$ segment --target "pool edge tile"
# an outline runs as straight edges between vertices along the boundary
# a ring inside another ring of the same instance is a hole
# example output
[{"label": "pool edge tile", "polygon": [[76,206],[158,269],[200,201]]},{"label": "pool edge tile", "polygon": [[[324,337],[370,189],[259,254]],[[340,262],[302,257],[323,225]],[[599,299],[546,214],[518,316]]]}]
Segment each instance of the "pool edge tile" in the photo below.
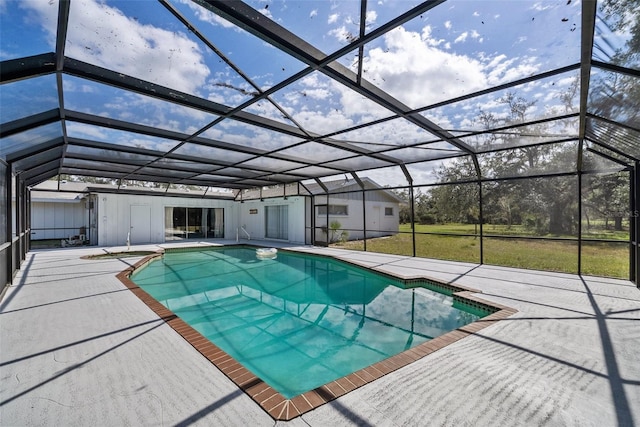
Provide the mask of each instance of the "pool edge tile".
[{"label": "pool edge tile", "polygon": [[352,391],[406,366],[432,353],[479,331],[516,313],[515,309],[485,300],[478,296],[481,292],[469,287],[448,284],[423,276],[411,279],[431,281],[435,285],[450,290],[454,298],[459,298],[481,309],[486,309],[492,312],[476,321],[420,344],[410,349],[292,398],[285,397],[245,368],[227,353],[218,347],[135,284],[129,277],[138,269],[146,265],[152,260],[163,255],[158,253],[147,257],[117,274],[116,278],[142,302],[235,384],[276,421],[288,421],[340,397]]}]

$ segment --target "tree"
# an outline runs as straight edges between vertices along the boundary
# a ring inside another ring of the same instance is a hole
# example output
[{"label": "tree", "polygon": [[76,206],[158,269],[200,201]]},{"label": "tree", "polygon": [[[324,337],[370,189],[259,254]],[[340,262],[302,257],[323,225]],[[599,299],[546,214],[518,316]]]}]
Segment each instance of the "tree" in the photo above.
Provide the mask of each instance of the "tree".
[{"label": "tree", "polygon": [[410,193],[408,189],[394,189],[396,190],[391,190],[396,196],[403,201],[399,204],[399,223],[404,224],[411,223],[411,206]]},{"label": "tree", "polygon": [[[483,182],[483,220],[506,225],[524,224],[539,235],[550,233],[558,235],[576,233],[578,220],[576,179],[572,177],[546,178],[540,176],[555,172],[576,172],[578,146],[576,142],[544,143],[548,135],[554,135],[563,123],[547,122],[528,124],[530,112],[537,103],[508,90],[498,101],[504,107],[506,114],[502,116],[480,108],[475,122],[487,132],[477,136],[477,145],[481,153],[478,157],[482,178],[496,179]],[[438,221],[477,222],[479,214],[478,188],[470,184],[441,185],[432,189],[431,200],[436,212]],[[442,166],[436,173],[442,182],[451,183],[472,180],[477,176],[473,160],[469,157],[456,159]],[[560,96],[564,112],[572,111],[578,87],[576,78]],[[501,181],[502,177],[509,181]]]},{"label": "tree", "polygon": [[[636,126],[640,121],[640,85],[637,77],[612,71],[601,70],[591,82],[589,93],[589,108],[591,112],[599,116]],[[601,52],[610,55],[608,59],[611,63],[624,67],[640,69],[640,20],[638,20],[638,0],[605,0],[601,5],[601,10],[604,17],[605,24],[609,25],[609,29],[619,35],[629,35],[623,46],[612,46],[616,49],[612,52]],[[619,138],[630,131],[620,127],[615,128],[616,135],[609,129],[609,135],[602,135],[603,139]],[[637,133],[630,133],[630,138],[637,137]]]},{"label": "tree", "polygon": [[586,188],[585,195],[584,206],[586,211],[592,211],[598,217],[605,219],[605,228],[608,228],[608,219],[614,219],[614,230],[619,231],[623,231],[623,222],[624,218],[629,216],[628,208],[629,204],[628,178],[627,173],[610,173],[608,174],[597,174],[589,175],[588,180],[582,185]]},{"label": "tree", "polygon": [[415,219],[418,223],[423,224],[433,224],[438,222],[438,213],[437,209],[434,204],[429,191],[424,192],[417,190],[415,198]]},{"label": "tree", "polygon": [[611,30],[621,33],[628,33],[630,36],[623,47],[618,48],[611,59],[614,63],[624,66],[632,66],[640,57],[640,22],[638,18],[638,0],[604,0],[601,5],[601,11],[603,12],[606,22],[611,24]]}]

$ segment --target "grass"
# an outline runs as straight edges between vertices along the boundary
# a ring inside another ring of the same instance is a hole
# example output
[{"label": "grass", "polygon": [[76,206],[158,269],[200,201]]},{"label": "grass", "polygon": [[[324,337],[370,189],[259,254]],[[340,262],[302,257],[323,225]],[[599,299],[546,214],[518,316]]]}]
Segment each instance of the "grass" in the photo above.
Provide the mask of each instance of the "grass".
[{"label": "grass", "polygon": [[[542,235],[521,225],[511,225],[513,226],[486,224],[482,227],[484,235],[516,236],[537,237],[545,237],[576,238],[576,236],[568,234],[562,235],[552,235],[550,234]],[[417,233],[433,233],[456,234],[479,234],[479,225],[451,223],[452,224],[435,224],[431,225],[417,224],[415,226]],[[629,241],[629,234],[628,230],[617,231],[605,228],[603,224],[602,226],[593,226],[588,229],[585,226],[582,230],[582,238],[597,239],[601,239]],[[411,233],[412,229],[410,224],[400,224],[399,231],[404,232]]]},{"label": "grass", "polygon": [[121,252],[112,252],[102,253],[94,255],[88,255],[81,258],[86,259],[111,259],[116,258],[135,257],[151,255],[157,253],[154,251],[129,251],[125,252],[123,251]]},{"label": "grass", "polygon": [[[578,273],[578,245],[576,241],[561,241],[489,238],[484,237],[484,264],[550,271],[573,273]],[[628,245],[615,243],[600,243],[582,242],[582,274],[598,276],[628,279],[629,273],[629,254]],[[480,262],[480,239],[472,236],[452,236],[421,234],[416,234],[416,255],[420,257],[476,263]],[[399,233],[397,235],[367,240],[367,251],[408,256],[412,256],[412,235],[408,233]],[[355,250],[364,250],[364,243],[360,241],[349,241],[335,246]],[[439,229],[442,230],[453,227],[447,226]],[[458,230],[465,229],[461,226]]]}]

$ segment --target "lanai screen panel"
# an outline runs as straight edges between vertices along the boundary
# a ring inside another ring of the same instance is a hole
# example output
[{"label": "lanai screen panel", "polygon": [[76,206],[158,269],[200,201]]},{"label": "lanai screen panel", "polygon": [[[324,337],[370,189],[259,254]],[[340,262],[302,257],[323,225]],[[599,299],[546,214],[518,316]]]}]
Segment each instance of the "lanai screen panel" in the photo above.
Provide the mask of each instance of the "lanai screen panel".
[{"label": "lanai screen panel", "polygon": [[[26,1],[6,3],[0,12],[1,27],[0,50],[2,89],[0,152],[14,174],[24,174],[32,183],[60,173],[239,189],[355,173],[398,185],[435,182],[427,177],[434,164],[465,158],[482,164],[496,152],[557,144],[578,144],[574,163],[555,173],[574,173],[587,141],[602,154],[617,156],[629,163],[639,159],[640,8],[632,1],[469,2],[465,1],[323,2],[171,0],[154,3],[113,0]],[[482,167],[475,163],[476,176],[469,179],[481,179]]]}]

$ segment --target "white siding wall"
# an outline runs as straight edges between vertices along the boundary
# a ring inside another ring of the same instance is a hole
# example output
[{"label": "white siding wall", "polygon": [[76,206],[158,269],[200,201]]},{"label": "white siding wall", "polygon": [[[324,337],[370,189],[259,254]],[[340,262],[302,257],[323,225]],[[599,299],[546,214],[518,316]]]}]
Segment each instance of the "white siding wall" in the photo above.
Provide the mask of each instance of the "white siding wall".
[{"label": "white siding wall", "polygon": [[[300,196],[268,199],[264,201],[255,200],[242,203],[232,201],[158,196],[145,196],[103,193],[96,195],[97,244],[104,246],[122,246],[127,244],[127,236],[130,231],[132,206],[149,208],[134,208],[137,213],[148,213],[148,242],[131,240],[132,244],[165,242],[165,207],[208,208],[224,208],[225,239],[235,239],[240,226],[244,226],[253,239],[260,240],[265,239],[265,206],[276,205],[288,205],[288,242],[304,244],[305,240],[305,198]],[[52,203],[32,202],[32,228],[58,228],[69,227],[78,230],[72,233],[64,231],[62,235],[32,235],[33,239],[56,238],[65,238],[79,233],[80,226],[89,227],[87,210],[84,203]],[[376,200],[367,202],[366,209],[367,236],[388,235],[398,232],[398,203]],[[363,238],[363,207],[361,198],[339,198],[332,196],[329,203],[348,205],[348,215],[330,216],[328,221],[337,220],[341,223],[341,230],[347,230],[349,240]],[[326,226],[326,215],[319,215],[314,211],[316,227]],[[386,206],[393,208],[393,215],[388,217],[384,214]],[[326,240],[326,236],[316,234],[316,240]],[[316,197],[316,204],[323,204],[322,197]],[[246,238],[241,231],[240,238]],[[255,215],[250,212],[257,209]]]},{"label": "white siding wall", "polygon": [[66,239],[70,236],[78,235],[82,226],[89,228],[88,219],[88,211],[85,207],[85,202],[70,202],[32,202],[31,211],[31,226],[32,230],[31,235],[31,240],[52,239]]},{"label": "white siding wall", "polygon": [[234,202],[222,200],[214,200],[157,196],[146,196],[115,194],[98,194],[97,199],[98,214],[97,218],[98,226],[98,245],[109,246],[116,246],[125,245],[130,228],[131,205],[149,206],[149,212],[150,242],[131,242],[134,243],[163,243],[165,239],[165,207],[224,208],[225,232],[225,238],[235,238],[237,211]]},{"label": "white siding wall", "polygon": [[[365,218],[366,216],[367,238],[396,234],[399,230],[399,206],[397,202],[385,201],[382,197],[377,196],[367,196]],[[363,208],[362,197],[357,198],[356,197],[332,196],[329,199],[329,205],[348,205],[348,215],[329,215],[329,224],[336,219],[341,225],[340,230],[346,230],[348,233],[348,240],[356,240],[364,238],[363,223]],[[316,224],[316,227],[322,227],[327,225],[327,215],[317,215],[317,206],[314,212]],[[326,235],[317,229],[316,234],[316,239],[323,242],[326,238]],[[316,205],[321,205],[326,203],[326,197],[318,196],[315,201]],[[385,216],[385,208],[393,208],[393,215],[389,216]]]},{"label": "white siding wall", "polygon": [[[261,203],[259,200],[249,201],[242,203],[236,203],[236,206],[239,210],[239,219],[238,226],[244,226],[252,239],[265,239],[265,206],[284,205],[288,206],[288,218],[289,222],[288,235],[288,241],[294,243],[304,243],[304,207],[305,205],[303,197],[290,197],[286,200],[282,198],[267,199]],[[250,213],[252,209],[258,212],[254,214]],[[244,236],[240,231],[240,238],[247,238]],[[236,229],[233,232],[233,238],[235,238]]]}]

